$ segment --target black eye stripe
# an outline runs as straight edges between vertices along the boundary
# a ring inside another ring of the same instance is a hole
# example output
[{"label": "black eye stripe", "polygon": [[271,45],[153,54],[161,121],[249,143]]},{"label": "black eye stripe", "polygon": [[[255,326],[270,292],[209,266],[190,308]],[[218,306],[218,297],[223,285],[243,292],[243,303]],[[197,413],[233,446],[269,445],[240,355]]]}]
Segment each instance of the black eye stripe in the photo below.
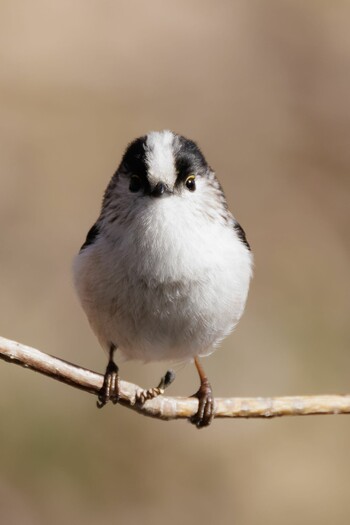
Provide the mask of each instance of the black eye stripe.
[{"label": "black eye stripe", "polygon": [[137,192],[143,187],[143,183],[142,178],[137,175],[133,175],[130,177],[129,190],[132,192]]},{"label": "black eye stripe", "polygon": [[195,142],[192,141],[181,136],[178,136],[178,147],[175,151],[175,164],[177,175],[176,185],[178,185],[185,182],[187,177],[192,174],[200,175],[206,173],[208,166],[203,155]]},{"label": "black eye stripe", "polygon": [[133,174],[139,176],[142,180],[147,179],[146,150],[145,152],[146,142],[146,136],[137,139],[129,145],[125,152],[121,163],[120,170],[127,173]]},{"label": "black eye stripe", "polygon": [[176,166],[177,178],[180,180],[184,180],[186,179],[188,175],[190,175],[193,169],[193,168],[192,164],[188,158],[184,157],[181,157],[176,159]]},{"label": "black eye stripe", "polygon": [[186,156],[182,156],[176,158],[175,164],[177,176],[175,184],[178,187],[185,184],[187,179],[189,176],[194,174],[195,166],[192,164],[191,159],[184,157]]}]

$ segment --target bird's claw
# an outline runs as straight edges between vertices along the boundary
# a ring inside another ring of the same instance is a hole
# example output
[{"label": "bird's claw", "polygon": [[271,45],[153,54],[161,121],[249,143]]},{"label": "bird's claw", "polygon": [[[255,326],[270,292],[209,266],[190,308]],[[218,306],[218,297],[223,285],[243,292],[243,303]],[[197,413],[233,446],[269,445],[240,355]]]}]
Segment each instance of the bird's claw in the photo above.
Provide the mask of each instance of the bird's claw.
[{"label": "bird's claw", "polygon": [[113,405],[119,402],[120,394],[119,376],[118,374],[119,370],[117,366],[112,359],[108,363],[104,377],[103,385],[98,395],[97,407],[101,408],[106,405],[108,401],[112,401]]},{"label": "bird's claw", "polygon": [[164,394],[164,389],[157,387],[153,387],[155,388],[145,389],[140,389],[136,392],[135,397],[135,401],[138,403],[143,404],[148,400],[154,399],[156,397]]},{"label": "bird's claw", "polygon": [[151,400],[160,395],[163,395],[166,388],[173,382],[175,378],[175,374],[173,370],[168,370],[165,375],[161,378],[160,382],[157,387],[151,388],[146,390],[142,389],[137,391],[135,397],[135,401],[143,405],[147,400]]},{"label": "bird's claw", "polygon": [[199,390],[192,397],[198,397],[198,409],[196,413],[190,418],[190,422],[195,425],[198,429],[203,428],[210,425],[214,416],[214,399],[212,389],[210,384],[208,380],[206,380],[201,383]]}]

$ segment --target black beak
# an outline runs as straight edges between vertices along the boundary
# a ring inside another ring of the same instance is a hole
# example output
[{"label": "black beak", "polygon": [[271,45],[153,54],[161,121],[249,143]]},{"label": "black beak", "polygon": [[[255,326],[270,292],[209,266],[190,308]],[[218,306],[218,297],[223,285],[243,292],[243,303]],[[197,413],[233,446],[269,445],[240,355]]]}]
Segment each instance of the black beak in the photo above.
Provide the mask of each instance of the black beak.
[{"label": "black beak", "polygon": [[166,187],[162,182],[158,182],[154,188],[151,192],[150,195],[154,197],[159,197],[165,193]]}]

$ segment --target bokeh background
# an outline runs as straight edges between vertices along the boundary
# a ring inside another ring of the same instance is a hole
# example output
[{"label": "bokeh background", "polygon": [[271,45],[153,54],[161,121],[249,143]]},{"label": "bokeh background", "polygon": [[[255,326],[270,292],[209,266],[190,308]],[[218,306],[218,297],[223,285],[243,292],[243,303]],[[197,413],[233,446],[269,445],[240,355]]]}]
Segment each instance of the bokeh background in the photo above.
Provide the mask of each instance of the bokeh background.
[{"label": "bokeh background", "polygon": [[[255,255],[255,274],[246,312],[236,331],[204,365],[218,396],[259,396],[350,392],[350,332],[349,231],[350,209],[350,1],[208,0],[147,1],[103,0],[61,2],[0,0],[0,334],[101,372],[106,361],[75,297],[71,281],[71,261],[98,214],[102,195],[128,141],[150,130],[169,128],[196,140],[220,178],[233,211],[246,230]],[[209,429],[199,432],[186,422],[162,422],[146,419],[119,406],[96,410],[94,397],[0,361],[0,502],[1,524],[115,523],[170,524],[186,523],[348,525],[350,518],[350,418],[345,416],[217,421]],[[122,366],[123,377],[149,388],[158,380],[165,367],[127,363]],[[197,389],[196,372],[189,366],[179,370],[177,381],[168,393],[187,396]]]}]

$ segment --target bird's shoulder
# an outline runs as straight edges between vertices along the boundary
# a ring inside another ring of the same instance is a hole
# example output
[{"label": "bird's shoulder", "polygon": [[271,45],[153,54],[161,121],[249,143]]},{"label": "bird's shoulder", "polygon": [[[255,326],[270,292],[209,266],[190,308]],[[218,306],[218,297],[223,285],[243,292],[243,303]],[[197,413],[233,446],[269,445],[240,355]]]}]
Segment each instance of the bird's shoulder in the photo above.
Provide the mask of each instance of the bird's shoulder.
[{"label": "bird's shoulder", "polygon": [[245,232],[241,225],[234,219],[233,226],[234,230],[236,233],[241,242],[245,245],[248,250],[251,251],[251,248],[246,236]]},{"label": "bird's shoulder", "polygon": [[80,251],[81,252],[86,248],[91,245],[94,244],[100,232],[100,226],[98,222],[96,222],[90,229],[87,234],[86,239],[83,245],[81,246]]}]

